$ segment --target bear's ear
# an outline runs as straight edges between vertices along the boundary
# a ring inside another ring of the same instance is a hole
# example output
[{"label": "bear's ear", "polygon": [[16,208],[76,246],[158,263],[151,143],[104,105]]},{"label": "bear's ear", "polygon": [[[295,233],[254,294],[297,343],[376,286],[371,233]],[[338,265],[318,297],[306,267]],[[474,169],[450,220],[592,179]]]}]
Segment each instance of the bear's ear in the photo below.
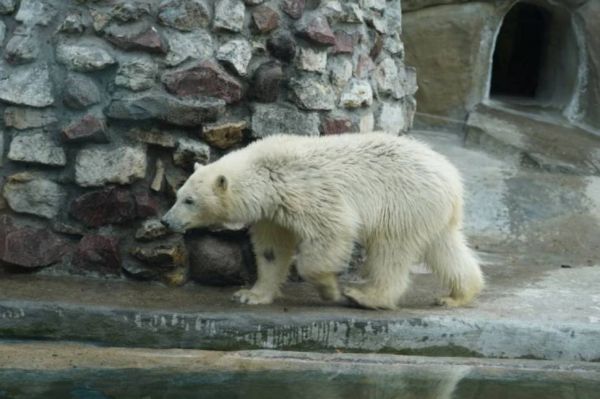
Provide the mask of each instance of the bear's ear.
[{"label": "bear's ear", "polygon": [[201,167],[203,166],[199,163],[197,162],[195,163],[194,164],[194,171],[196,171]]},{"label": "bear's ear", "polygon": [[228,186],[228,182],[227,178],[223,175],[219,175],[216,180],[215,183],[215,188],[220,191],[226,191],[226,190]]}]

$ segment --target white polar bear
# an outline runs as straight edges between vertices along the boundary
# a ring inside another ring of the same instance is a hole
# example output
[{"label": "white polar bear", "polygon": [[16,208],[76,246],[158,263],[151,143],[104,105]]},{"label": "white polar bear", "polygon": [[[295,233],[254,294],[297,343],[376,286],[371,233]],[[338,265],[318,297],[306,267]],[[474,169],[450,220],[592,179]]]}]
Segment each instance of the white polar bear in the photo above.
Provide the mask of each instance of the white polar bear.
[{"label": "white polar bear", "polygon": [[450,162],[424,144],[408,137],[397,137],[383,133],[366,133],[322,137],[272,136],[253,143],[206,166],[197,165],[194,172],[177,193],[176,203],[163,218],[163,223],[175,231],[184,231],[188,228],[237,224],[250,225],[259,276],[253,288],[240,290],[233,296],[245,304],[269,304],[280,294],[280,287],[285,282],[294,256],[300,276],[315,285],[323,299],[336,301],[342,298],[336,277],[348,264],[355,241],[362,243],[368,253],[362,271],[365,283],[345,287],[342,294],[357,304],[367,308],[394,309],[409,283],[410,264],[423,260],[450,290],[450,296],[440,300],[441,305],[458,306],[469,303],[483,288],[484,281],[477,259],[467,245],[462,231],[463,191],[460,175]]}]

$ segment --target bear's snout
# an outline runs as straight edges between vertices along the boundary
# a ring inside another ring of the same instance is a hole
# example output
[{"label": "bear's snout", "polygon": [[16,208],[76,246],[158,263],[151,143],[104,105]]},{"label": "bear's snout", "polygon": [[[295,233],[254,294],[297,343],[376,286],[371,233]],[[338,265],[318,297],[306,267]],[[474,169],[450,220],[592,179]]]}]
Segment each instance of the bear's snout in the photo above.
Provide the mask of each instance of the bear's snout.
[{"label": "bear's snout", "polygon": [[164,226],[170,229],[170,225],[168,221],[168,220],[164,219],[166,218],[164,217],[160,219],[160,223]]}]

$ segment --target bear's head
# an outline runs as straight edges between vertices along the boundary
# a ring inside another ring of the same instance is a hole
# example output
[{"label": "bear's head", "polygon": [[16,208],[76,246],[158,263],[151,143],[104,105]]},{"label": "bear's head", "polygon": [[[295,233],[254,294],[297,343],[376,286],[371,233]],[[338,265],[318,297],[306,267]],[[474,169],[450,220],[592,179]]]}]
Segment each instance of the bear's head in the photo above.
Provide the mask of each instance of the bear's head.
[{"label": "bear's head", "polygon": [[194,166],[194,171],[181,188],[177,191],[175,203],[160,221],[168,228],[176,232],[184,232],[189,229],[202,227],[223,226],[228,222],[228,200],[229,182],[226,171],[217,163],[204,166],[197,163]]}]

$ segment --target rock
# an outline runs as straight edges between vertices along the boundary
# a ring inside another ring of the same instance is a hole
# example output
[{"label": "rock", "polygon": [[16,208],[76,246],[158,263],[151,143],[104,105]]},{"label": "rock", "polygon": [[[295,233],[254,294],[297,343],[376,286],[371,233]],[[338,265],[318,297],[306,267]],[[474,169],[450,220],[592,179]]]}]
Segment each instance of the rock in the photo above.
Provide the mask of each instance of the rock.
[{"label": "rock", "polygon": [[206,122],[214,121],[217,117],[225,109],[225,102],[219,99],[204,97],[196,97],[182,99],[165,94],[165,93],[153,91],[117,98],[112,101],[105,111],[106,115],[115,119],[140,120],[148,120],[155,119],[182,126],[196,126]]},{"label": "rock", "polygon": [[342,93],[340,101],[341,106],[348,108],[356,108],[364,106],[371,106],[373,99],[372,89],[368,81],[364,80],[352,79],[347,85]]},{"label": "rock", "polygon": [[373,45],[370,50],[369,55],[370,58],[372,62],[372,60],[376,60],[379,56],[380,55],[383,48],[383,39],[381,35],[377,34],[376,33]]},{"label": "rock", "polygon": [[292,92],[292,96],[295,102],[301,109],[310,110],[332,110],[335,106],[335,95],[331,87],[321,79],[310,76],[304,76],[306,77],[295,78],[290,81],[290,88]]},{"label": "rock", "polygon": [[326,18],[320,14],[309,18],[305,21],[300,21],[297,26],[297,34],[310,40],[317,44],[330,46],[335,44],[336,41],[335,36],[329,25]]},{"label": "rock", "polygon": [[143,143],[171,149],[175,148],[177,144],[177,137],[172,133],[157,129],[148,129],[134,128],[129,132],[129,136],[138,141]]},{"label": "rock", "polygon": [[92,114],[88,114],[75,121],[63,128],[62,133],[64,141],[72,143],[73,142],[89,142],[104,143],[108,142],[105,120]]},{"label": "rock", "polygon": [[368,112],[362,116],[361,117],[359,121],[359,131],[362,132],[370,132],[374,131],[375,124],[375,120],[374,116],[372,112]]},{"label": "rock", "polygon": [[581,22],[581,29],[587,39],[584,47],[588,60],[586,64],[587,74],[587,88],[581,96],[580,111],[585,121],[597,129],[600,129],[600,110],[597,108],[600,103],[600,28],[597,21],[600,16],[600,4],[596,1],[587,2],[579,8],[576,14],[577,19]]},{"label": "rock", "polygon": [[298,19],[302,17],[304,11],[305,5],[305,0],[284,0],[281,5],[282,10],[293,19]]},{"label": "rock", "polygon": [[241,76],[247,76],[247,68],[252,56],[252,49],[250,43],[244,39],[234,39],[226,43],[219,48],[216,55],[217,59],[229,65]]},{"label": "rock", "polygon": [[12,226],[5,222],[0,225],[0,260],[5,263],[18,266],[25,268],[35,268],[46,267],[61,261],[70,249],[68,242],[55,234],[48,229],[36,229],[29,227],[20,227]]},{"label": "rock", "polygon": [[139,179],[143,179],[146,174],[146,150],[141,146],[134,147],[128,146],[123,146],[116,148],[98,146],[83,149],[79,151],[76,158],[75,171],[75,177],[77,184],[84,187],[97,186],[101,186],[108,183],[129,184]]},{"label": "rock", "polygon": [[116,61],[109,52],[96,44],[73,44],[73,45],[62,43],[57,46],[56,53],[57,60],[68,68],[74,71],[85,72],[96,71],[104,69],[107,67],[116,63]]},{"label": "rock", "polygon": [[158,73],[158,65],[149,57],[136,57],[120,64],[115,80],[115,84],[118,86],[125,87],[131,90],[136,91],[146,90],[154,86],[156,76]]},{"label": "rock", "polygon": [[185,172],[180,168],[175,167],[170,164],[165,170],[165,180],[167,184],[167,189],[168,187],[167,193],[174,197],[178,189],[184,184],[187,179],[189,174]]},{"label": "rock", "polygon": [[7,61],[12,64],[23,64],[32,62],[39,56],[39,39],[29,31],[21,29],[17,29],[12,37],[7,43],[4,50],[4,56]]},{"label": "rock", "polygon": [[262,3],[266,0],[244,0],[244,3],[248,5],[257,5]]},{"label": "rock", "polygon": [[311,48],[301,48],[299,54],[297,58],[297,67],[302,70],[322,73],[326,70],[327,64],[327,52],[325,51],[315,50]]},{"label": "rock", "polygon": [[5,126],[21,130],[35,128],[39,128],[55,124],[58,121],[56,115],[52,109],[39,109],[24,107],[6,107],[4,111],[4,122]]},{"label": "rock", "polygon": [[401,98],[397,95],[401,94],[402,89],[398,74],[398,69],[393,59],[389,57],[386,57],[380,61],[373,74],[373,79],[375,82],[375,86],[378,94],[387,94],[392,95],[396,98]]},{"label": "rock", "polygon": [[44,107],[54,104],[53,90],[48,67],[46,64],[36,64],[38,65],[23,66],[9,72],[0,64],[0,100],[15,104],[28,105],[34,107]]},{"label": "rock", "polygon": [[168,91],[178,96],[205,95],[219,98],[225,100],[226,103],[233,103],[241,100],[243,93],[241,84],[218,64],[210,60],[204,60],[193,65],[163,74],[162,80]]},{"label": "rock", "polygon": [[343,53],[352,54],[354,51],[354,35],[348,33],[344,31],[335,31],[335,45],[332,50],[332,54],[338,54]]},{"label": "rock", "polygon": [[135,235],[136,240],[143,241],[150,241],[166,236],[171,232],[161,223],[159,219],[154,218],[143,221],[140,227],[136,232]]},{"label": "rock", "polygon": [[354,75],[359,79],[366,79],[370,78],[372,72],[375,68],[375,65],[372,59],[369,55],[362,54],[358,56]]},{"label": "rock", "polygon": [[169,49],[166,41],[154,26],[144,26],[132,28],[128,26],[127,27],[117,26],[113,26],[106,30],[106,39],[117,47],[127,51],[144,51],[152,53],[167,54]]},{"label": "rock", "polygon": [[56,10],[52,4],[48,1],[30,0],[21,0],[19,9],[15,17],[16,20],[26,26],[32,26],[37,25],[48,26],[56,14]]},{"label": "rock", "polygon": [[64,20],[60,26],[59,25],[58,31],[70,34],[82,34],[85,30],[87,25],[81,12],[77,10],[71,11],[66,15]]},{"label": "rock", "polygon": [[282,33],[277,33],[270,37],[267,42],[267,48],[270,53],[276,58],[282,61],[287,62],[291,62],[294,58],[296,54],[296,44],[295,40],[293,36],[286,32],[280,32]]},{"label": "rock", "polygon": [[205,0],[168,0],[162,2],[159,7],[158,20],[164,25],[184,31],[191,31],[197,28],[206,28],[210,25],[211,19],[211,9]]},{"label": "rock", "polygon": [[398,33],[391,35],[385,35],[383,43],[383,48],[387,51],[392,55],[396,56],[400,59],[404,59],[404,45]]},{"label": "rock", "polygon": [[307,113],[299,111],[292,107],[282,105],[270,104],[256,104],[252,117],[252,134],[254,138],[259,138],[281,133],[314,136],[319,135],[319,118],[317,113]]},{"label": "rock", "polygon": [[386,7],[386,0],[359,0],[359,2],[360,6],[364,9],[372,9],[380,11],[384,10]]},{"label": "rock", "polygon": [[193,170],[194,166],[194,163],[207,164],[210,158],[210,147],[203,143],[192,139],[184,138],[178,139],[178,144],[174,153],[173,154],[173,162],[177,165],[187,170]]},{"label": "rock", "polygon": [[188,268],[189,262],[188,251],[181,237],[178,237],[162,243],[156,244],[151,244],[147,246],[139,246],[131,248],[129,252],[134,257],[148,265],[161,270],[172,270],[180,268]]},{"label": "rock", "polygon": [[96,272],[102,275],[120,275],[121,265],[121,258],[119,248],[119,242],[118,238],[101,235],[85,235],[78,244],[72,262],[74,266],[80,269],[89,271]]},{"label": "rock", "polygon": [[53,220],[51,223],[52,230],[58,233],[73,236],[81,237],[86,234],[86,228],[70,221],[65,222],[57,220]]},{"label": "rock", "polygon": [[261,65],[256,69],[251,85],[251,92],[254,99],[261,102],[273,102],[277,101],[284,75],[281,66],[276,62],[268,62]]},{"label": "rock", "polygon": [[358,4],[351,3],[349,4],[343,4],[343,13],[341,17],[341,21],[347,23],[356,24],[360,24],[364,23],[364,15],[363,11]]},{"label": "rock", "polygon": [[102,33],[111,20],[109,13],[102,10],[96,9],[90,9],[90,15],[92,18],[92,23],[94,30],[98,33]]},{"label": "rock", "polygon": [[190,256],[190,276],[193,280],[204,284],[217,285],[238,285],[246,283],[252,279],[251,267],[248,252],[249,245],[247,236],[242,242],[241,238],[229,240],[217,237],[205,235],[206,236],[192,237],[186,240]]},{"label": "rock", "polygon": [[151,8],[147,1],[134,1],[121,1],[114,5],[110,12],[110,15],[112,18],[122,22],[128,22],[135,21],[151,13]]},{"label": "rock", "polygon": [[398,135],[410,127],[410,120],[407,120],[405,108],[402,103],[383,103],[378,118],[378,126],[381,130]]},{"label": "rock", "polygon": [[3,45],[6,33],[6,26],[3,21],[0,20],[0,48]]},{"label": "rock", "polygon": [[158,211],[158,204],[155,198],[151,196],[149,191],[145,190],[140,191],[138,190],[133,193],[134,197],[134,201],[136,206],[136,214],[138,218],[145,218],[157,215]]},{"label": "rock", "polygon": [[92,78],[79,74],[69,73],[66,78],[64,84],[63,101],[66,106],[75,109],[84,109],[100,102],[101,98],[100,90]]},{"label": "rock", "polygon": [[32,132],[22,133],[15,136],[11,142],[8,157],[11,161],[17,161],[35,163],[51,166],[62,166],[66,165],[66,156],[63,148],[56,144],[44,131],[34,130]]},{"label": "rock", "polygon": [[66,195],[64,189],[59,185],[49,180],[36,178],[25,182],[9,180],[4,186],[3,190],[3,194],[9,205],[12,210],[19,213],[26,213],[50,219],[56,217],[62,208]]},{"label": "rock", "polygon": [[355,125],[350,118],[343,116],[327,116],[323,121],[321,125],[321,133],[324,135],[329,135],[345,133],[350,132],[358,132],[358,126]]},{"label": "rock", "polygon": [[341,88],[346,86],[352,76],[353,69],[352,62],[346,57],[339,56],[335,57],[330,57],[328,68],[330,72],[330,80],[336,87]]},{"label": "rock", "polygon": [[248,128],[248,123],[245,121],[236,122],[216,123],[204,125],[203,128],[202,139],[210,145],[222,149],[227,149],[241,143],[244,137],[244,130]]},{"label": "rock", "polygon": [[215,6],[215,13],[213,23],[213,27],[216,29],[220,29],[235,32],[239,32],[243,29],[245,14],[245,7],[244,3],[238,0],[217,0]]},{"label": "rock", "polygon": [[188,33],[174,32],[170,32],[167,37],[169,47],[169,51],[165,59],[166,64],[170,66],[176,66],[186,61],[193,59],[208,59],[213,57],[213,48],[212,37],[207,32],[200,30]]},{"label": "rock", "polygon": [[163,184],[165,177],[165,169],[164,162],[160,158],[156,160],[155,175],[150,187],[151,190],[155,192],[161,192],[163,188]]},{"label": "rock", "polygon": [[136,205],[133,195],[127,190],[114,187],[108,187],[103,189],[86,193],[76,198],[71,202],[70,209],[70,213],[75,219],[80,221],[89,227],[97,227],[109,224],[117,224],[131,221],[137,218]]},{"label": "rock", "polygon": [[17,4],[17,0],[0,0],[0,14],[9,14],[13,12],[16,8]]},{"label": "rock", "polygon": [[256,27],[260,33],[266,33],[271,31],[279,27],[280,19],[279,15],[276,11],[271,8],[267,6],[259,6],[252,12],[252,16],[254,23]]},{"label": "rock", "polygon": [[[416,97],[419,107],[419,112],[451,117],[457,119],[464,119],[473,105],[469,101],[480,94],[485,92],[492,46],[481,46],[482,32],[495,30],[489,23],[496,18],[497,12],[494,5],[484,2],[476,2],[462,5],[443,6],[423,9],[404,15],[403,37],[406,48],[406,64],[416,67],[419,72],[417,76],[419,88]],[[485,60],[485,62],[473,62],[476,60]]]}]

